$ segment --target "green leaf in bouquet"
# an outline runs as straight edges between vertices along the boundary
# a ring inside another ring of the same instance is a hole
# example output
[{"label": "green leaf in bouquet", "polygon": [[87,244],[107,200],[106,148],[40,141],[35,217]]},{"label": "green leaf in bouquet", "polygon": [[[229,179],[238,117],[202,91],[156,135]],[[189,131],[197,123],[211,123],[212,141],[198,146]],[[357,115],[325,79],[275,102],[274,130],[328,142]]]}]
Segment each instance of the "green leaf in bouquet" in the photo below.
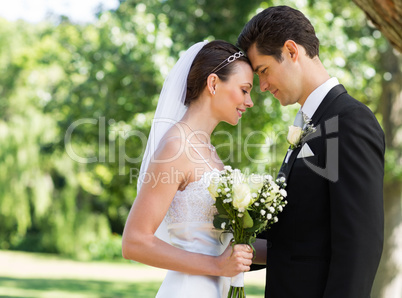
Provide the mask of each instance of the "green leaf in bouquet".
[{"label": "green leaf in bouquet", "polygon": [[268,222],[266,221],[262,221],[264,222],[259,222],[259,223],[256,227],[256,229],[257,233],[258,233],[264,230]]},{"label": "green leaf in bouquet", "polygon": [[245,229],[246,232],[252,234],[261,232],[265,227],[267,223],[267,221],[261,222],[257,220],[258,221],[254,221],[254,225],[252,227]]},{"label": "green leaf in bouquet", "polygon": [[247,210],[244,212],[243,221],[243,228],[247,229],[248,228],[252,228],[254,224],[253,220],[250,215],[248,211]]},{"label": "green leaf in bouquet", "polygon": [[228,213],[225,208],[223,204],[224,204],[222,199],[220,198],[216,200],[215,205],[217,209],[219,214],[224,215],[228,215]]},{"label": "green leaf in bouquet", "polygon": [[255,250],[253,244],[254,243],[256,242],[256,238],[255,236],[251,236],[249,239],[249,242],[246,244],[249,244],[253,250],[254,254],[257,252]]},{"label": "green leaf in bouquet", "polygon": [[214,217],[213,223],[214,227],[218,229],[222,229],[222,224],[225,223],[227,225],[229,223],[229,219],[228,216],[223,215],[219,214],[216,214]]}]

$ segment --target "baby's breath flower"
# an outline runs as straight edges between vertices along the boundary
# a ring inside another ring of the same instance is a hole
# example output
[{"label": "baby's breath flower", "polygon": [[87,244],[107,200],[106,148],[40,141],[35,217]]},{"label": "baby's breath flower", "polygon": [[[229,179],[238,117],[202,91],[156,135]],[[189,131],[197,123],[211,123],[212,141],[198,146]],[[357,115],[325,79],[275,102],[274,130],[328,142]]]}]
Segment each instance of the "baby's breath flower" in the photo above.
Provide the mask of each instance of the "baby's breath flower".
[{"label": "baby's breath flower", "polygon": [[244,214],[242,213],[238,213],[238,216],[239,218],[243,217]]},{"label": "baby's breath flower", "polygon": [[266,211],[265,210],[261,210],[260,212],[263,217],[266,213]]},{"label": "baby's breath flower", "polygon": [[278,219],[275,215],[274,220],[275,223],[278,222]]},{"label": "baby's breath flower", "polygon": [[267,216],[268,221],[269,220],[272,219],[272,214],[268,213]]},{"label": "baby's breath flower", "polygon": [[221,229],[223,229],[224,230],[226,226],[226,222],[223,222],[221,225]]},{"label": "baby's breath flower", "polygon": [[269,181],[272,181],[273,179],[271,175],[265,175],[264,178]]},{"label": "baby's breath flower", "polygon": [[285,189],[280,189],[279,191],[280,195],[282,195],[284,197],[288,196],[287,195],[287,193]]}]

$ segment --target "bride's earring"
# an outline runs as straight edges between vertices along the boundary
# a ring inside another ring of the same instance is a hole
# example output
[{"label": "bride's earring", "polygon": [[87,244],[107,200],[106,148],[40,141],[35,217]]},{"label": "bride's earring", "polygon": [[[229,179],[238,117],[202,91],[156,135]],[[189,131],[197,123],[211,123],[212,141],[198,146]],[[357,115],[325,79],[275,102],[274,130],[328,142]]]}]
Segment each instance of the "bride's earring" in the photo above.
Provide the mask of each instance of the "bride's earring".
[{"label": "bride's earring", "polygon": [[212,93],[214,96],[216,92],[215,93],[215,89]]}]

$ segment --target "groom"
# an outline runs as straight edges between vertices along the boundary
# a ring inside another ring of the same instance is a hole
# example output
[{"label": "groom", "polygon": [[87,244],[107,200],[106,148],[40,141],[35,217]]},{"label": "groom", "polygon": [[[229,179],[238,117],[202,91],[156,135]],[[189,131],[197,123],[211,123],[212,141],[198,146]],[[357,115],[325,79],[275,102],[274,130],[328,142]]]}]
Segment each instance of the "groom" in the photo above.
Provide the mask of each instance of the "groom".
[{"label": "groom", "polygon": [[330,298],[369,298],[381,255],[383,244],[383,208],[384,134],[373,113],[363,104],[351,97],[335,77],[330,78],[319,58],[319,43],[312,25],[301,12],[286,6],[269,7],[251,19],[244,28],[238,39],[238,45],[247,53],[255,72],[259,77],[261,91],[269,91],[283,106],[298,103],[303,116],[297,118],[305,122],[297,125],[305,129],[313,126],[315,131],[294,144],[285,157],[279,175],[287,180],[288,204],[279,217],[279,222],[261,237],[266,239],[263,256],[258,250],[256,259],[266,261],[267,274],[265,296],[275,298]]}]

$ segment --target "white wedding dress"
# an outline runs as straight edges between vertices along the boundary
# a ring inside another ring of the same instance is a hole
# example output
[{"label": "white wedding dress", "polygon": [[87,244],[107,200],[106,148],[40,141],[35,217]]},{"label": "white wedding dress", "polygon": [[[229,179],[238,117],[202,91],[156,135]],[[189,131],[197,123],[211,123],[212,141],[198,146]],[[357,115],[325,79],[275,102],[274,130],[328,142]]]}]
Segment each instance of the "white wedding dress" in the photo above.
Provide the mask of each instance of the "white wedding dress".
[{"label": "white wedding dress", "polygon": [[[221,230],[216,230],[213,226],[213,219],[216,209],[213,205],[214,201],[207,190],[208,184],[205,178],[206,174],[205,172],[200,180],[189,183],[185,189],[177,192],[166,215],[164,220],[167,225],[170,243],[174,246],[187,251],[209,255],[217,256],[223,253],[227,246],[232,236],[227,234],[223,234]],[[227,297],[230,286],[230,278],[226,277],[193,275],[169,270],[156,296],[158,298],[216,298]],[[214,170],[193,145],[188,141],[196,151],[212,170]]]}]

